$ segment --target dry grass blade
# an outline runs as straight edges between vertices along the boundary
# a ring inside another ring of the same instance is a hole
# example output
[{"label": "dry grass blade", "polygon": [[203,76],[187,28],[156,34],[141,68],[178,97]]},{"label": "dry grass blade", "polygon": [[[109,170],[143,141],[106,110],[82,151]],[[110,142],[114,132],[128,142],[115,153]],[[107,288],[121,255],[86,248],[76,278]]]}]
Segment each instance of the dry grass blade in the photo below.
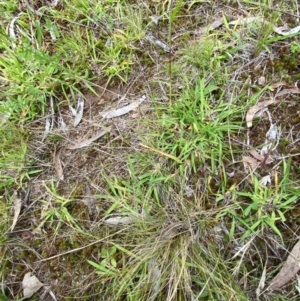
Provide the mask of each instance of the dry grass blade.
[{"label": "dry grass blade", "polygon": [[153,148],[144,144],[140,143],[140,147],[141,146],[145,148],[153,151],[161,155],[171,159],[175,161],[180,164],[182,164],[182,161],[176,157],[172,155],[166,153]]},{"label": "dry grass blade", "polygon": [[297,273],[300,269],[299,261],[300,259],[300,239],[296,244],[292,250],[283,266],[279,272],[273,279],[271,282],[270,287],[271,290],[277,290],[279,289],[289,282]]}]

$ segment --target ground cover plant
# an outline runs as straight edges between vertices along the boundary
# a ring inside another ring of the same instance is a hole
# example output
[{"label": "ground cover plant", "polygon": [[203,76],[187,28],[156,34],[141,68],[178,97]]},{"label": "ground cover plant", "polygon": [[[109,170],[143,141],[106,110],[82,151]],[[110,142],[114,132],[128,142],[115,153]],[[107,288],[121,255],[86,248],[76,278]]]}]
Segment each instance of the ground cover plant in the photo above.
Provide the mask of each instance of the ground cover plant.
[{"label": "ground cover plant", "polygon": [[300,74],[299,5],[297,0],[225,1],[183,0],[149,1],[90,0],[38,1],[9,1],[0,1],[0,149],[0,259],[0,300],[7,300],[241,300],[298,300],[300,295],[298,278],[299,242],[299,135],[300,125],[299,84]]}]

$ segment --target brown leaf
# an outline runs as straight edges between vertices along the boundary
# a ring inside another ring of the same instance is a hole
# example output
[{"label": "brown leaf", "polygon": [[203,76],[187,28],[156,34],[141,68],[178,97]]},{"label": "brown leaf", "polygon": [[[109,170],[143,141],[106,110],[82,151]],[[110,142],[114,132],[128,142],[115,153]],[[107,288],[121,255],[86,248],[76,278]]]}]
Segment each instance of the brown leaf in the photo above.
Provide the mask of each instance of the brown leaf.
[{"label": "brown leaf", "polygon": [[286,261],[279,272],[273,279],[271,282],[270,287],[271,290],[277,290],[279,289],[290,281],[297,273],[300,269],[300,263],[299,265],[300,255],[300,240],[299,240],[294,247],[288,257]]},{"label": "brown leaf", "polygon": [[54,154],[54,166],[58,179],[63,181],[64,179],[64,177],[62,165],[60,158],[61,150],[62,152],[63,147],[62,147],[58,149],[57,149]]},{"label": "brown leaf", "polygon": [[250,127],[252,126],[252,121],[256,113],[268,106],[274,103],[274,100],[272,99],[268,100],[266,100],[256,104],[257,105],[252,106],[248,111],[246,115],[246,118],[247,126]]}]

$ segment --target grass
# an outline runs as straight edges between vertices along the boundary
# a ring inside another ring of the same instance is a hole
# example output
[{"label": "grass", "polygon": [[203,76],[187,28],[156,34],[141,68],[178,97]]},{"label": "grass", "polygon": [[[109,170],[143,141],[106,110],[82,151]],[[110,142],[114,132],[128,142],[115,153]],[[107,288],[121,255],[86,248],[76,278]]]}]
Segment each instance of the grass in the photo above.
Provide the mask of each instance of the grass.
[{"label": "grass", "polygon": [[[24,3],[17,6],[13,0],[0,3],[0,12],[3,17],[0,23],[0,85],[1,89],[0,116],[0,216],[1,300],[22,300],[20,285],[24,276],[29,270],[51,289],[42,288],[29,299],[57,298],[63,300],[246,300],[297,300],[299,296],[293,281],[279,292],[269,292],[267,286],[288,254],[277,250],[290,250],[297,240],[299,203],[299,149],[297,145],[299,126],[298,106],[295,95],[287,96],[287,101],[269,106],[269,112],[254,120],[252,129],[247,129],[245,116],[249,108],[265,98],[273,96],[272,84],[284,80],[290,85],[299,77],[297,58],[299,51],[299,35],[279,36],[272,29],[285,23],[295,27],[296,1],[220,1],[216,4],[211,1],[78,1],[59,1],[56,6]],[[255,160],[248,152],[265,146],[271,119],[282,130],[278,148],[267,154],[273,161],[269,164]],[[147,100],[136,110],[121,117],[105,120],[98,114],[124,105],[147,94]],[[111,128],[105,135],[87,147],[74,150],[68,149],[68,143],[91,138],[102,127]],[[75,107],[79,95],[85,99],[84,116],[75,129],[69,106]],[[24,202],[14,230],[10,230],[14,215],[13,195],[17,192]],[[259,17],[250,24],[229,25],[237,12]],[[198,30],[216,19],[222,20],[223,25],[198,36]],[[257,290],[266,266],[267,270],[264,289]],[[45,126],[52,119],[52,131],[45,138]],[[267,186],[260,182],[266,175],[271,177]],[[266,78],[266,85],[257,84],[260,77]],[[148,38],[150,34],[157,38],[156,42]]]}]

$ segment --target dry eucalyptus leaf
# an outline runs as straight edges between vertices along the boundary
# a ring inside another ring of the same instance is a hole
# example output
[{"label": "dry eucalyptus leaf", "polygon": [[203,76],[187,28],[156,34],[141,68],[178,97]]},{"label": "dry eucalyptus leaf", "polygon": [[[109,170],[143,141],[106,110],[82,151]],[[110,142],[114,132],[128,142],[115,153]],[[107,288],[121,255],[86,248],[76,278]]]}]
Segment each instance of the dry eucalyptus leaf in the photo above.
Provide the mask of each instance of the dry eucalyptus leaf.
[{"label": "dry eucalyptus leaf", "polygon": [[50,5],[52,8],[56,7],[59,1],[60,0],[53,0],[50,4]]},{"label": "dry eucalyptus leaf", "polygon": [[69,110],[70,108],[71,113],[75,118],[76,115],[76,109],[73,108],[73,107],[69,105]]},{"label": "dry eucalyptus leaf", "polygon": [[36,10],[29,4],[28,0],[25,0],[25,3],[28,8],[32,13],[37,15],[38,16],[42,16],[43,14],[37,10]]},{"label": "dry eucalyptus leaf", "polygon": [[256,150],[252,149],[248,151],[255,159],[259,161],[264,162],[264,164],[269,164],[273,162],[274,161],[270,158],[268,157],[266,160],[265,156],[262,155],[257,152]]},{"label": "dry eucalyptus leaf", "polygon": [[16,43],[14,41],[16,40],[15,27],[15,23],[19,18],[20,14],[17,15],[17,16],[13,18],[9,25],[9,30],[8,28],[9,36],[10,37],[12,41],[11,45],[12,49],[15,49],[16,47]]},{"label": "dry eucalyptus leaf", "polygon": [[248,151],[254,158],[260,161],[262,161],[266,158],[265,157],[259,154],[255,149],[252,149]]},{"label": "dry eucalyptus leaf", "polygon": [[257,160],[255,158],[248,156],[242,156],[242,161],[246,170],[250,169],[248,170],[252,171],[255,170],[259,164]]},{"label": "dry eucalyptus leaf", "polygon": [[58,179],[63,181],[64,179],[64,177],[62,165],[60,158],[60,155],[63,149],[63,147],[60,148],[54,152],[54,166]]},{"label": "dry eucalyptus leaf", "polygon": [[6,123],[8,123],[6,122],[10,119],[8,118],[12,115],[11,114],[6,112],[4,113],[0,113],[0,127]]},{"label": "dry eucalyptus leaf", "polygon": [[[240,18],[236,20],[229,22],[229,25],[235,25],[233,26],[242,25],[248,25],[254,22],[258,22],[266,24],[270,24],[269,22],[260,17],[247,17],[245,18]],[[296,28],[289,29],[285,26],[279,27],[275,27],[274,25],[273,30],[274,32],[280,35],[286,36],[298,33],[300,30],[300,26],[294,27]]]},{"label": "dry eucalyptus leaf", "polygon": [[285,36],[288,35],[294,34],[299,32],[300,30],[300,26],[298,26],[294,28],[287,30],[286,27],[282,26],[284,27],[274,27],[274,32],[278,33],[277,34]]},{"label": "dry eucalyptus leaf", "polygon": [[20,214],[21,209],[22,205],[22,200],[19,198],[18,197],[16,191],[14,194],[14,216],[11,228],[11,231],[13,231],[13,229],[14,229]]},{"label": "dry eucalyptus leaf", "polygon": [[200,35],[202,35],[223,25],[224,21],[223,18],[218,18],[220,19],[217,19],[207,26],[203,27],[202,27],[195,32],[195,34]]},{"label": "dry eucalyptus leaf", "polygon": [[46,116],[45,129],[43,137],[43,139],[42,139],[43,141],[50,132],[51,130],[51,125],[52,125],[50,117],[48,116],[47,118]]},{"label": "dry eucalyptus leaf", "polygon": [[262,18],[258,17],[246,17],[244,18],[242,17],[238,19],[230,22],[227,24],[235,26],[248,25],[254,22],[262,22],[263,20]]},{"label": "dry eucalyptus leaf", "polygon": [[95,135],[92,138],[77,142],[78,143],[73,143],[72,145],[68,145],[67,148],[72,150],[74,149],[78,149],[89,146],[90,144],[103,136],[108,132],[110,131],[110,128],[108,128],[99,132]]},{"label": "dry eucalyptus leaf", "polygon": [[154,297],[159,291],[161,284],[161,278],[162,272],[160,268],[157,266],[159,266],[155,257],[154,257],[150,259],[148,263],[148,271],[150,275],[150,279],[152,280],[153,286],[152,296]]},{"label": "dry eucalyptus leaf", "polygon": [[263,270],[261,278],[258,286],[256,290],[257,301],[258,299],[259,301],[259,298],[261,294],[261,293],[265,286],[266,276],[266,265],[265,265]]},{"label": "dry eucalyptus leaf", "polygon": [[134,102],[122,108],[105,112],[101,112],[100,114],[102,117],[107,119],[116,117],[121,116],[128,113],[133,110],[137,108],[140,104],[146,100],[146,96],[144,94],[141,98]]},{"label": "dry eucalyptus leaf", "polygon": [[262,178],[261,179],[259,182],[264,186],[268,186],[266,185],[271,184],[271,179],[270,175],[267,175]]},{"label": "dry eucalyptus leaf", "polygon": [[58,118],[58,128],[61,130],[66,131],[68,130],[68,126],[67,125],[64,121],[62,116],[60,115]]},{"label": "dry eucalyptus leaf", "polygon": [[273,99],[270,100],[268,100],[258,103],[250,108],[247,113],[246,116],[246,118],[247,126],[250,127],[252,126],[252,123],[253,119],[257,113],[271,104],[275,103]]},{"label": "dry eucalyptus leaf", "polygon": [[104,223],[108,225],[113,226],[126,225],[131,224],[137,219],[133,216],[117,216],[109,218],[108,218],[104,220]]},{"label": "dry eucalyptus leaf", "polygon": [[25,275],[22,282],[23,289],[23,293],[24,299],[30,298],[33,294],[39,290],[43,285],[36,276],[32,275],[31,276],[31,272],[29,272],[25,274]]},{"label": "dry eucalyptus leaf", "polygon": [[266,134],[266,138],[271,141],[274,140],[276,140],[280,135],[279,131],[276,125],[277,124],[271,124],[269,129]]},{"label": "dry eucalyptus leaf", "polygon": [[300,295],[300,278],[298,275],[297,277],[297,285],[296,283],[295,288],[298,292]]},{"label": "dry eucalyptus leaf", "polygon": [[43,141],[52,130],[54,126],[55,120],[55,113],[53,101],[53,97],[51,95],[50,100],[50,110],[49,115],[46,119],[45,129],[42,140]]},{"label": "dry eucalyptus leaf", "polygon": [[271,290],[277,290],[284,286],[286,284],[293,278],[295,277],[297,273],[300,269],[300,262],[299,264],[300,256],[300,240],[299,240],[294,247],[290,253],[286,261],[279,272],[273,279],[271,282],[270,287]]},{"label": "dry eucalyptus leaf", "polygon": [[161,48],[166,52],[172,52],[171,48],[165,43],[155,37],[153,34],[149,33],[145,35],[145,39],[146,39],[151,43]]},{"label": "dry eucalyptus leaf", "polygon": [[[81,96],[79,97],[78,98],[77,107],[75,112],[74,127],[75,127],[79,124],[82,119],[84,108],[84,100]],[[74,113],[73,110],[72,112]]]},{"label": "dry eucalyptus leaf", "polygon": [[283,86],[290,86],[287,82],[283,81],[279,81],[279,82],[274,83],[270,86],[274,89],[275,89],[279,88]]},{"label": "dry eucalyptus leaf", "polygon": [[300,94],[300,89],[296,88],[290,88],[292,89],[287,89],[283,90],[276,94],[276,98],[279,97],[289,94]]},{"label": "dry eucalyptus leaf", "polygon": [[128,214],[124,215],[120,214],[112,215],[112,216],[105,219],[104,220],[103,222],[108,225],[113,226],[127,225],[131,224],[135,222],[140,218],[144,218],[145,217],[145,213],[143,210],[142,213],[137,215],[138,214]]}]

